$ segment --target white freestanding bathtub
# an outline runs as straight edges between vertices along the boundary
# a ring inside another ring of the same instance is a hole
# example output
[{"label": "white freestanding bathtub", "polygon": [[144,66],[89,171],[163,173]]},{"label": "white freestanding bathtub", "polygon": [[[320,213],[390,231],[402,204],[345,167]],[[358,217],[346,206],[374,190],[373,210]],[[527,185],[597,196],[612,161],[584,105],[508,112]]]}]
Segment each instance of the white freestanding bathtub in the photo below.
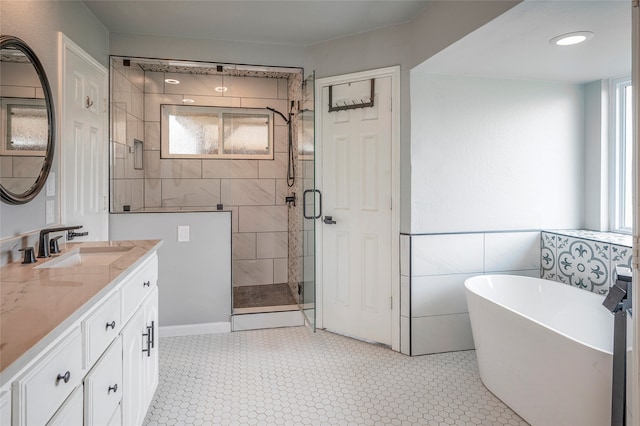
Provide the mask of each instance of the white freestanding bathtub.
[{"label": "white freestanding bathtub", "polygon": [[525,420],[534,426],[589,425],[600,426],[610,424],[613,329],[613,316],[602,304],[603,296],[556,282],[528,277],[505,275],[486,275],[469,278],[464,282],[480,375],[485,386]]}]

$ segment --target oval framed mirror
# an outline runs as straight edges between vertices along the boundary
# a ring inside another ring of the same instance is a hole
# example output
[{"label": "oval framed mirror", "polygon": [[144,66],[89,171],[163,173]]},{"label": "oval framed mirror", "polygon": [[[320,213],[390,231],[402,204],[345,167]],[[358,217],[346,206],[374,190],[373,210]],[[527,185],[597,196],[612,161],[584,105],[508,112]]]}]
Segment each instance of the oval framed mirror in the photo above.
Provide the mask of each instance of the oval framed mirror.
[{"label": "oval framed mirror", "polygon": [[36,197],[45,184],[53,161],[55,146],[55,118],[52,94],[43,66],[31,48],[22,40],[14,36],[0,35],[0,192],[1,200],[10,204],[24,204]]}]

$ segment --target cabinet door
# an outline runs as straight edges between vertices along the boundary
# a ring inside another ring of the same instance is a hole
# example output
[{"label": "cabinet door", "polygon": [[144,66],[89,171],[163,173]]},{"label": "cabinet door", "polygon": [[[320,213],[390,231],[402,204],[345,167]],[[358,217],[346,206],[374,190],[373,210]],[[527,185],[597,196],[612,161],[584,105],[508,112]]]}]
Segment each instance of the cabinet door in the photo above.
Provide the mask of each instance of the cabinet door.
[{"label": "cabinet door", "polygon": [[123,345],[123,389],[122,412],[122,424],[130,426],[141,425],[144,419],[146,412],[146,407],[144,403],[143,394],[144,379],[143,372],[143,345],[145,341],[143,334],[145,328],[144,319],[144,313],[142,309],[138,309],[133,315],[123,329],[121,334]]},{"label": "cabinet door", "polygon": [[[144,312],[145,322],[145,327],[149,335],[145,338],[151,339],[148,345],[149,353],[145,352],[143,358],[144,374],[144,406],[148,407],[152,400],[156,389],[158,385],[158,331],[158,290],[156,286],[144,302],[142,308]],[[145,339],[144,343],[147,344]]]}]

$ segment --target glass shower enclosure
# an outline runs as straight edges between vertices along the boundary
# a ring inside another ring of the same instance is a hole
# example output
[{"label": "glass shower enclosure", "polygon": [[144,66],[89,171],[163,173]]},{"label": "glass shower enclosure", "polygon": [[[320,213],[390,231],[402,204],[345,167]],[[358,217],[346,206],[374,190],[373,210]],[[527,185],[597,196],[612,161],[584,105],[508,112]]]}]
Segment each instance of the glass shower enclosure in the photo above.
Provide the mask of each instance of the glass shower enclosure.
[{"label": "glass shower enclosure", "polygon": [[310,327],[315,330],[316,324],[316,312],[315,305],[316,287],[315,254],[316,220],[321,214],[321,195],[315,186],[315,76],[313,71],[303,82],[302,99],[299,114],[299,130],[300,134],[299,143],[299,161],[303,195],[302,258],[302,280],[300,284],[300,307]]}]

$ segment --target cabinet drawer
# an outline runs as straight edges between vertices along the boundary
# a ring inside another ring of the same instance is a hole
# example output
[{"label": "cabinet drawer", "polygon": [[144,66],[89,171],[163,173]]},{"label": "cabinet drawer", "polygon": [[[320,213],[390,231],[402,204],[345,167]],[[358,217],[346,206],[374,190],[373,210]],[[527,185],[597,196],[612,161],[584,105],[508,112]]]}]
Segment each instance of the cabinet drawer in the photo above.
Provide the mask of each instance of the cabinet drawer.
[{"label": "cabinet drawer", "polygon": [[62,426],[83,425],[83,389],[80,385],[73,392],[47,424],[47,426]]},{"label": "cabinet drawer", "polygon": [[158,273],[158,261],[157,256],[154,252],[153,256],[140,266],[123,285],[122,290],[122,319],[125,324],[141,304],[144,299],[157,285]]},{"label": "cabinet drawer", "polygon": [[118,335],[122,325],[121,318],[121,303],[120,292],[118,291],[112,295],[95,311],[86,319],[82,323],[82,330],[84,335],[85,349],[85,369],[91,368],[104,351],[109,345]]},{"label": "cabinet drawer", "polygon": [[105,425],[109,423],[118,407],[122,398],[123,389],[122,382],[122,341],[119,337],[107,351],[85,378],[84,385],[85,413],[85,424],[90,425]]},{"label": "cabinet drawer", "polygon": [[27,425],[32,426],[43,425],[49,420],[71,393],[81,382],[83,376],[82,359],[82,339],[80,327],[76,327],[53,348],[49,351],[23,376],[13,383],[13,406],[16,425]]}]

